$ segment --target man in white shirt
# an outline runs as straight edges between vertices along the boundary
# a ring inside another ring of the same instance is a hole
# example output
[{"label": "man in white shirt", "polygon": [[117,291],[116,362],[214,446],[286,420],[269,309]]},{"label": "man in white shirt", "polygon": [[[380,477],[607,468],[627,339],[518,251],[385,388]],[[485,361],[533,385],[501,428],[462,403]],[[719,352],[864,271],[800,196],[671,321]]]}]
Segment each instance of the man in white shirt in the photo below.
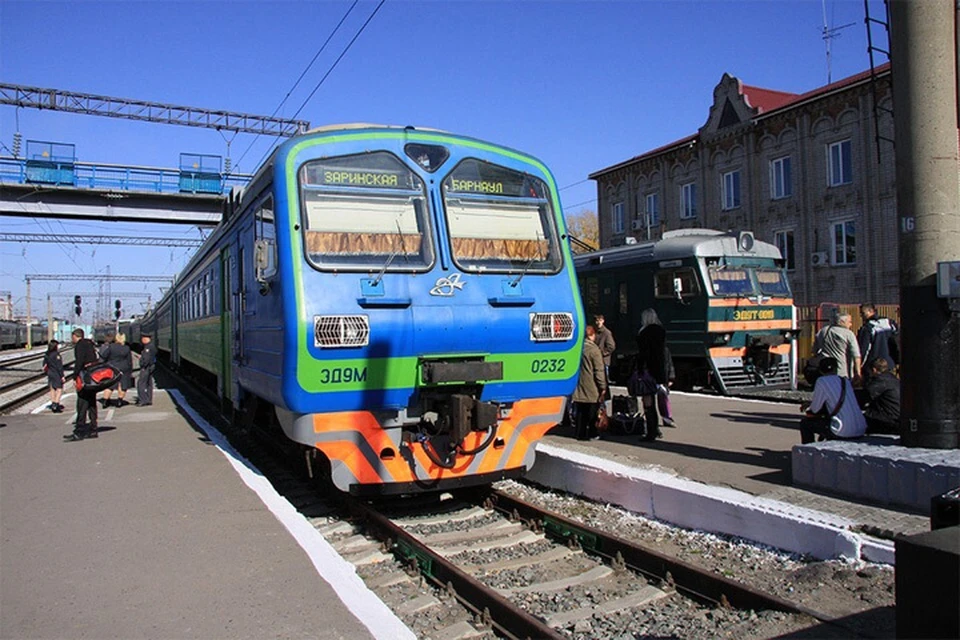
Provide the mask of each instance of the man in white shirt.
[{"label": "man in white shirt", "polygon": [[[802,445],[814,442],[815,435],[819,435],[826,439],[835,439],[856,438],[865,434],[866,422],[858,404],[849,378],[838,376],[838,360],[827,356],[820,363],[821,376],[817,379],[810,405],[801,409],[806,412],[800,423]],[[839,420],[839,425],[832,423],[831,416],[836,416]]]}]

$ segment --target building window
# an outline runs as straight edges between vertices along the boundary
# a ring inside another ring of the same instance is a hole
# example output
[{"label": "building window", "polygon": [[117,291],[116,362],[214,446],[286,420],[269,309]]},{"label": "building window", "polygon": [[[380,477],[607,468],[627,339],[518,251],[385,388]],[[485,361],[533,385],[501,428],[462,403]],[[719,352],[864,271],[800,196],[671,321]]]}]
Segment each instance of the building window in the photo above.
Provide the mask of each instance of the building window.
[{"label": "building window", "polygon": [[829,186],[835,186],[852,183],[852,167],[851,144],[850,139],[828,145],[828,180]]},{"label": "building window", "polygon": [[659,204],[659,194],[655,192],[646,194],[645,199],[645,206],[646,222],[649,227],[660,225]]},{"label": "building window", "polygon": [[775,244],[779,250],[784,260],[786,270],[795,270],[795,264],[794,239],[794,234],[793,230],[775,231]]},{"label": "building window", "polygon": [[722,179],[722,210],[729,210],[737,208],[741,205],[740,186],[740,171],[732,171],[723,174]]},{"label": "building window", "polygon": [[856,263],[856,225],[854,221],[849,220],[832,224],[833,265],[850,265]]},{"label": "building window", "polygon": [[792,193],[791,156],[787,156],[770,161],[770,185],[771,199],[781,199],[790,197]]},{"label": "building window", "polygon": [[680,219],[686,219],[695,218],[697,215],[696,182],[686,183],[680,186]]},{"label": "building window", "polygon": [[618,202],[612,204],[612,218],[613,234],[620,234],[624,233],[625,227],[623,202]]}]

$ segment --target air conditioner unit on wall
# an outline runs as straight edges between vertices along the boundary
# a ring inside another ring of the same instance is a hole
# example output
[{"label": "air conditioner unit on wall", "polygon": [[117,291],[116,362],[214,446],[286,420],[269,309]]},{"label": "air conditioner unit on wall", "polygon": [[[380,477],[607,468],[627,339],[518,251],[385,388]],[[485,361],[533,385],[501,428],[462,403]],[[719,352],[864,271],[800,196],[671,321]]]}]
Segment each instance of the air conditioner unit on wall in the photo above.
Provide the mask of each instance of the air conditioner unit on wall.
[{"label": "air conditioner unit on wall", "polygon": [[643,219],[636,219],[631,221],[631,229],[635,231],[645,229],[645,224]]},{"label": "air conditioner unit on wall", "polygon": [[811,265],[815,267],[827,266],[829,264],[827,252],[815,252],[811,254]]}]

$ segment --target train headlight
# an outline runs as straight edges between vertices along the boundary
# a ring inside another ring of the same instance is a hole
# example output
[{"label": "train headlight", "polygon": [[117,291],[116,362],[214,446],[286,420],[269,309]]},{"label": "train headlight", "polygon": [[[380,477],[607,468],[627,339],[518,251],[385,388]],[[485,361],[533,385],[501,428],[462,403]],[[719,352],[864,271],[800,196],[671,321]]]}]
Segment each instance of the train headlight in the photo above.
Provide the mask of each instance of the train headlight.
[{"label": "train headlight", "polygon": [[368,346],[369,340],[369,318],[364,315],[345,315],[341,316],[315,316],[315,346],[323,348]]},{"label": "train headlight", "polygon": [[569,313],[531,313],[530,318],[530,339],[537,342],[548,341],[563,341],[568,340],[572,337],[574,328],[573,316]]},{"label": "train headlight", "polygon": [[713,339],[714,344],[719,345],[724,345],[729,343],[732,338],[732,334],[726,333],[728,334],[714,334]]}]

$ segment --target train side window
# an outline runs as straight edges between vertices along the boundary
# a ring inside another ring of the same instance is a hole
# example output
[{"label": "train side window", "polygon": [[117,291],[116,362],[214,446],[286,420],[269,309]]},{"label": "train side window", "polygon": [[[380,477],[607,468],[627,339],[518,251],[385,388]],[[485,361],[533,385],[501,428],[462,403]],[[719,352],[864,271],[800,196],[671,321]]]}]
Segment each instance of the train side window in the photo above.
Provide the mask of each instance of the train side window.
[{"label": "train side window", "polygon": [[676,298],[676,285],[679,284],[681,298],[687,298],[700,295],[701,289],[694,269],[686,267],[671,269],[657,270],[655,277],[655,294],[657,298]]},{"label": "train side window", "polygon": [[625,316],[628,314],[628,282],[619,282],[619,314]]},{"label": "train side window", "polygon": [[274,216],[273,199],[269,196],[258,209],[255,215],[255,227],[256,239],[255,260],[257,267],[257,281],[264,281],[272,279],[277,274],[277,261],[276,232]]},{"label": "train side window", "polygon": [[581,289],[586,292],[586,306],[588,310],[595,310],[599,309],[600,303],[600,296],[599,283],[597,277],[587,277],[584,282],[585,286]]}]

